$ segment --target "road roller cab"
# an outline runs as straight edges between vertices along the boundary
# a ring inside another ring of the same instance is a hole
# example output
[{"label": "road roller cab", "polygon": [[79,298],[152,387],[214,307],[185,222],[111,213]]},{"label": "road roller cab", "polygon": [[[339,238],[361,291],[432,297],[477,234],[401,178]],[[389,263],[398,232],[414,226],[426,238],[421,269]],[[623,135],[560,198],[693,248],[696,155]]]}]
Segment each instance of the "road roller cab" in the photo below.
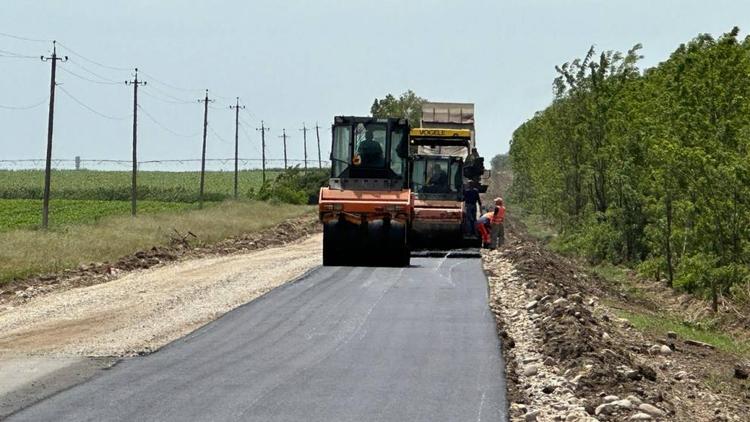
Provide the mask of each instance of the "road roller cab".
[{"label": "road roller cab", "polygon": [[408,167],[408,143],[409,125],[405,119],[337,116],[332,126],[331,175],[328,187],[321,188],[319,200],[320,219],[324,226],[323,265],[373,265],[408,266],[410,257],[407,236],[412,215],[412,198],[407,175]]},{"label": "road roller cab", "polygon": [[453,248],[460,247],[463,243],[465,211],[463,207],[464,169],[464,157],[468,156],[472,132],[466,129],[437,129],[415,128],[410,130],[410,185],[414,202],[411,227],[411,240],[413,245],[420,248],[442,246]]}]

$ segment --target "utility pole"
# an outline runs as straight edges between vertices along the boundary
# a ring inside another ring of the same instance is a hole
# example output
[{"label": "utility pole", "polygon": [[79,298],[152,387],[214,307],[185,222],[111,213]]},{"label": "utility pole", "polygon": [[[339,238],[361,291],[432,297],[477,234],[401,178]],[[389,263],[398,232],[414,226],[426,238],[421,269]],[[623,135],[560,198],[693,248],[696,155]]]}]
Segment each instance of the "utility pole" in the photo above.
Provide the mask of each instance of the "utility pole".
[{"label": "utility pole", "polygon": [[287,135],[284,128],[283,130],[282,128],[282,135],[279,137],[283,139],[284,162],[284,169],[287,170]]},{"label": "utility pole", "polygon": [[199,207],[202,208],[203,204],[204,191],[205,171],[206,142],[207,136],[207,129],[208,103],[215,101],[209,99],[208,92],[207,88],[205,94],[205,99],[199,99],[198,102],[204,103],[204,114],[203,137],[202,147],[201,170],[200,178],[199,199]]},{"label": "utility pole", "polygon": [[133,85],[134,92],[133,101],[133,130],[132,134],[133,138],[132,145],[132,173],[131,196],[131,212],[132,216],[136,216],[137,210],[136,206],[137,196],[137,118],[138,96],[138,85],[147,85],[147,81],[138,81],[138,69],[136,67],[133,81],[125,81],[125,85]]},{"label": "utility pole", "polygon": [[264,122],[262,119],[261,124],[261,128],[257,128],[255,129],[261,131],[262,147],[262,182],[265,183],[266,179],[266,171],[265,148],[265,132],[271,129],[264,126]]},{"label": "utility pole", "polygon": [[320,146],[319,126],[316,121],[315,131],[316,130],[317,145],[318,153],[319,168],[322,169],[321,149]]},{"label": "utility pole", "polygon": [[51,67],[50,97],[49,108],[48,123],[47,146],[44,185],[42,219],[42,226],[45,230],[48,226],[49,203],[50,195],[51,169],[52,140],[53,136],[54,107],[56,80],[56,66],[58,59],[62,62],[67,61],[68,57],[61,58],[56,56],[56,41],[53,41],[53,52],[51,57],[40,56],[42,61],[51,61]]},{"label": "utility pole", "polygon": [[308,128],[306,127],[304,121],[303,124],[303,128],[299,130],[303,132],[304,157],[304,165],[305,173],[307,173],[307,152],[306,135]]},{"label": "utility pole", "polygon": [[245,106],[240,106],[239,101],[239,97],[236,97],[236,106],[229,106],[229,108],[235,110],[235,145],[234,180],[234,198],[237,199],[238,197],[238,138],[239,116],[239,110],[245,108]]}]

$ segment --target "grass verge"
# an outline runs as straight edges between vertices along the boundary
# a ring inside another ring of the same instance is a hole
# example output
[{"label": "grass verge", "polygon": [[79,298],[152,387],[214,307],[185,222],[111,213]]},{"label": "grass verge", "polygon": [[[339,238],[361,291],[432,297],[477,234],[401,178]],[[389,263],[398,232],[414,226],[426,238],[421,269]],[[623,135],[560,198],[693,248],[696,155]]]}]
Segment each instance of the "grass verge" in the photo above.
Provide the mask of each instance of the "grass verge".
[{"label": "grass verge", "polygon": [[199,210],[167,211],[149,215],[141,215],[135,219],[128,216],[114,216],[102,218],[90,224],[80,224],[57,227],[48,231],[28,230],[24,229],[0,232],[0,285],[15,278],[22,278],[41,273],[53,272],[76,267],[85,263],[109,261],[155,246],[168,244],[175,230],[183,234],[189,231],[195,234],[199,243],[210,244],[228,237],[271,227],[287,219],[311,212],[313,207],[252,201],[244,202],[230,201]]},{"label": "grass verge", "polygon": [[627,310],[617,309],[615,310],[619,317],[627,319],[635,327],[640,330],[661,336],[670,331],[685,339],[690,339],[713,345],[713,346],[722,351],[746,357],[750,357],[750,343],[735,338],[718,330],[703,327],[696,324],[687,324],[672,316],[665,314],[651,314],[631,311]]},{"label": "grass verge", "polygon": [[[685,339],[689,339],[711,344],[719,350],[750,359],[750,342],[737,338],[723,331],[710,321],[690,324],[684,321],[675,315],[663,312],[653,312],[645,310],[635,310],[630,306],[612,302],[607,304],[622,318],[629,320],[634,327],[644,332],[661,336],[670,330]],[[639,300],[644,302],[648,301],[648,293],[638,288],[631,277],[632,270],[624,266],[603,262],[596,265],[588,264],[578,261],[583,267],[607,281],[611,287],[617,291],[626,295],[630,299]],[[548,248],[555,252],[565,254],[557,243],[558,238],[553,226],[548,221],[537,215],[520,213],[519,217],[525,226],[528,234],[532,237],[546,244]],[[629,309],[622,309],[623,305]]]}]

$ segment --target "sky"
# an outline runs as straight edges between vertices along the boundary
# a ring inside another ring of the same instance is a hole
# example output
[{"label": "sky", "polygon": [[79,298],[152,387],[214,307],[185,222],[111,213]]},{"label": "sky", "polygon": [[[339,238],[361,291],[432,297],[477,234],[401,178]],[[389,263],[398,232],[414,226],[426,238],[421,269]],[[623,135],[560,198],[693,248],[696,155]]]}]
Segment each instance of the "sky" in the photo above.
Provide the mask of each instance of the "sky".
[{"label": "sky", "polygon": [[[260,120],[270,129],[266,135],[268,158],[282,159],[281,129],[288,131],[289,158],[303,158],[302,127],[319,125],[324,158],[329,152],[331,122],[334,115],[368,115],[373,99],[410,90],[432,101],[475,102],[478,149],[487,158],[507,151],[513,130],[551,102],[554,66],[584,55],[592,44],[600,50],[627,50],[638,42],[643,44],[641,68],[653,66],[666,59],[677,46],[701,33],[721,34],[738,25],[744,37],[750,29],[750,2],[718,0],[527,0],[523,1],[371,0],[260,1],[250,0],[179,1],[175,0],[114,2],[99,0],[51,1],[0,0],[0,160],[44,158],[46,147],[50,65],[38,57],[51,54],[53,38],[58,41],[58,55],[68,55],[69,61],[58,64],[53,159],[127,159],[131,158],[133,90],[123,82],[132,78],[134,66],[148,85],[140,87],[138,120],[139,160],[201,158],[203,107],[197,100],[209,89],[210,104],[207,155],[210,159],[234,156],[234,112],[228,108],[239,95],[241,104],[240,157],[260,158]],[[316,159],[315,131],[308,132],[308,155]]]}]

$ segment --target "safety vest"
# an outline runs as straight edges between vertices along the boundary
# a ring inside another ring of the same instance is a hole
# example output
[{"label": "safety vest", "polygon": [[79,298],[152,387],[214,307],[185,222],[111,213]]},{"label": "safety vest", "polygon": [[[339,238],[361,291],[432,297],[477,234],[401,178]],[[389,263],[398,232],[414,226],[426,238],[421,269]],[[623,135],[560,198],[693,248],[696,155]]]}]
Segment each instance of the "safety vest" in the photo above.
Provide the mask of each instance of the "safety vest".
[{"label": "safety vest", "polygon": [[504,206],[500,206],[495,208],[495,212],[493,212],[491,219],[491,223],[494,224],[502,224],[504,220],[505,214],[505,208]]}]

